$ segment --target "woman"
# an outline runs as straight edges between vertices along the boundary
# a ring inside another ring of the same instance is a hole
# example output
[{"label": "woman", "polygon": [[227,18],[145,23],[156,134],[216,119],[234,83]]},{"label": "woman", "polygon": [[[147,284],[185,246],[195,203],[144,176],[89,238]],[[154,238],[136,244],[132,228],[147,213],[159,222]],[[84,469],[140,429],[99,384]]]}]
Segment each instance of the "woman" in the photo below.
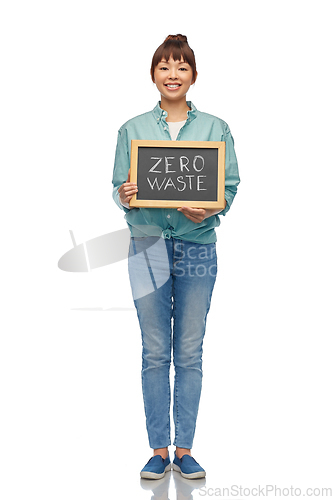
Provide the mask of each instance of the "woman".
[{"label": "woman", "polygon": [[[175,371],[173,413],[175,436],[173,443],[176,447],[172,468],[187,478],[205,477],[205,471],[194,459],[191,454],[201,390],[202,376],[202,346],[206,322],[216,275],[215,229],[220,223],[218,213],[225,215],[231,206],[240,181],[232,137],[228,126],[222,119],[198,111],[192,102],[186,100],[186,94],[197,78],[195,56],[184,35],[169,35],[156,51],[152,59],[151,76],[162,98],[153,110],[129,120],[119,129],[113,177],[113,197],[118,206],[125,211],[125,217],[131,231],[131,239],[129,255],[129,275],[142,335],[142,387],[149,443],[154,453],[140,474],[146,478],[160,478],[171,468],[168,447],[171,443],[170,434],[170,387],[169,374],[172,354]],[[129,208],[129,201],[138,190],[137,186],[129,181],[131,139],[155,140],[226,141],[225,180],[225,210],[202,209],[183,206],[176,209],[150,208]]]}]

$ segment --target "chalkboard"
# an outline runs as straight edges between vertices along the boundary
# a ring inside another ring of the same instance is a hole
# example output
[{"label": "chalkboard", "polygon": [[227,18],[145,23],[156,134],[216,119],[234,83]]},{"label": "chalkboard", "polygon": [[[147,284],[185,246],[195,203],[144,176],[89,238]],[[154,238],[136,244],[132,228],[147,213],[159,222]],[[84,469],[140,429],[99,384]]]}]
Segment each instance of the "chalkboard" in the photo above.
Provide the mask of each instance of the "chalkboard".
[{"label": "chalkboard", "polygon": [[131,157],[130,182],[137,183],[138,191],[132,198],[129,203],[131,207],[177,207],[186,206],[200,208],[221,208],[221,211],[225,206],[224,196],[225,180],[225,142],[209,141],[157,141],[131,140]]}]

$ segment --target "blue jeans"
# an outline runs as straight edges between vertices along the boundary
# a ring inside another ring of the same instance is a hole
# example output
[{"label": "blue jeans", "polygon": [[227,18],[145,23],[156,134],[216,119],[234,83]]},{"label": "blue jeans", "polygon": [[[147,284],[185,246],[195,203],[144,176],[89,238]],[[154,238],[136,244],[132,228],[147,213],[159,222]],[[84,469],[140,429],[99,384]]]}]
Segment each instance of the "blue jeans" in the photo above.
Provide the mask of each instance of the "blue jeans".
[{"label": "blue jeans", "polygon": [[142,335],[142,387],[149,443],[152,449],[168,447],[171,443],[170,432],[170,403],[171,399],[169,374],[172,354],[175,371],[173,409],[173,417],[175,428],[174,445],[183,448],[192,449],[202,384],[202,347],[208,313],[217,270],[217,263],[215,243],[209,244],[200,244],[171,238],[145,237],[141,238],[131,237],[128,264],[130,281]]}]

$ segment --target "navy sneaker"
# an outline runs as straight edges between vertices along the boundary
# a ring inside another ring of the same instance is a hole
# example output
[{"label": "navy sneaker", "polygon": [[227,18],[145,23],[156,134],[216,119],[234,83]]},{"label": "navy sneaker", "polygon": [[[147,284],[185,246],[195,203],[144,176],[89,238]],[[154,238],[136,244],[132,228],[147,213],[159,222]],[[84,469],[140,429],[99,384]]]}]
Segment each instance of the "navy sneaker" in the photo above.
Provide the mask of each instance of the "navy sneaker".
[{"label": "navy sneaker", "polygon": [[187,454],[183,455],[183,456],[180,460],[175,453],[175,457],[172,465],[172,469],[176,471],[180,472],[181,476],[185,478],[190,479],[202,478],[206,476],[205,470],[195,461],[193,457]]},{"label": "navy sneaker", "polygon": [[154,479],[158,479],[163,478],[166,472],[171,470],[171,465],[169,456],[164,460],[161,455],[156,455],[151,457],[145,466],[140,473],[141,478]]}]

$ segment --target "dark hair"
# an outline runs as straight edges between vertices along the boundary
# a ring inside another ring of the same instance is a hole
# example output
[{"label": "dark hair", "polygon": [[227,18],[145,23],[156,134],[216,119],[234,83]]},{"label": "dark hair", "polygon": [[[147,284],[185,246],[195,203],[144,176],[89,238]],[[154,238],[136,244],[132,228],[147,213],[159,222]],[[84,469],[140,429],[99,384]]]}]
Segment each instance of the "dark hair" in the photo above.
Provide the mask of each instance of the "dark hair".
[{"label": "dark hair", "polygon": [[193,84],[197,77],[197,72],[196,67],[195,56],[193,51],[188,44],[187,37],[180,34],[175,35],[169,35],[164,41],[157,49],[154,54],[152,60],[151,68],[150,72],[153,83],[154,81],[154,72],[157,65],[163,58],[168,62],[171,55],[175,61],[179,61],[183,58],[184,62],[188,63],[192,69],[193,75]]}]

